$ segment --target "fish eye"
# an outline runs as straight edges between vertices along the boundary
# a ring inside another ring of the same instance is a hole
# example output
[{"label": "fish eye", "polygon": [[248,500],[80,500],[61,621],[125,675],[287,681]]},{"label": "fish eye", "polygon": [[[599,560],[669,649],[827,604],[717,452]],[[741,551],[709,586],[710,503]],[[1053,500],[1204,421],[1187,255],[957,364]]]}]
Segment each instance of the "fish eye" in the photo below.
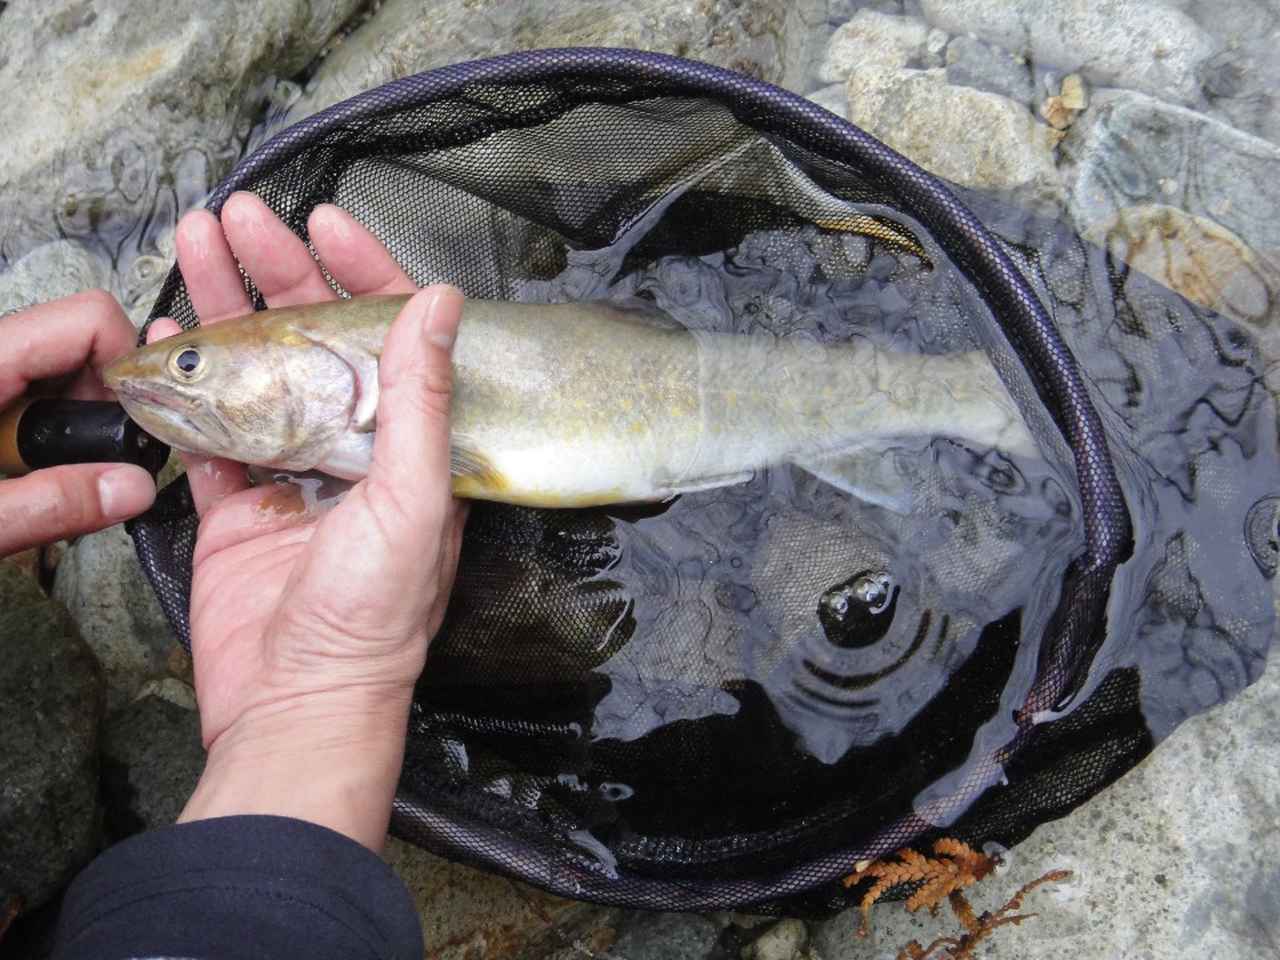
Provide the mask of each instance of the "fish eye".
[{"label": "fish eye", "polygon": [[170,360],[170,365],[175,372],[182,377],[189,380],[195,378],[201,371],[203,367],[203,358],[198,350],[192,347],[186,347],[175,353]]}]

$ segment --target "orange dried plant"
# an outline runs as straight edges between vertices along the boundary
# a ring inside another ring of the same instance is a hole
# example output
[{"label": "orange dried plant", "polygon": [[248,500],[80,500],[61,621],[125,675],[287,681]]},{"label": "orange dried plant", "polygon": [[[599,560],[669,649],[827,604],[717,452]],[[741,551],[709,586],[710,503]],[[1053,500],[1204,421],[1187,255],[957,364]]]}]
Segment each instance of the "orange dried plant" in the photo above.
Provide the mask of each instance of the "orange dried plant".
[{"label": "orange dried plant", "polygon": [[933,910],[952,893],[974,884],[989,874],[999,862],[996,858],[974,850],[964,842],[951,838],[940,838],[933,845],[934,858],[908,848],[899,851],[892,857],[858,865],[858,869],[842,881],[848,889],[869,878],[875,881],[861,900],[862,920],[857,934],[867,936],[870,909],[888,890],[901,885],[915,885],[916,889],[907,899],[906,908],[913,912],[923,907]]},{"label": "orange dried plant", "polygon": [[958,890],[949,895],[949,900],[953,911],[966,929],[959,937],[939,937],[925,949],[915,940],[910,941],[898,954],[897,960],[970,960],[977,945],[1001,926],[1018,924],[1037,915],[1012,913],[1021,908],[1022,899],[1041,884],[1066,880],[1072,873],[1066,870],[1051,871],[1021,887],[1009,901],[994,913],[986,912],[977,917],[964,895]]}]

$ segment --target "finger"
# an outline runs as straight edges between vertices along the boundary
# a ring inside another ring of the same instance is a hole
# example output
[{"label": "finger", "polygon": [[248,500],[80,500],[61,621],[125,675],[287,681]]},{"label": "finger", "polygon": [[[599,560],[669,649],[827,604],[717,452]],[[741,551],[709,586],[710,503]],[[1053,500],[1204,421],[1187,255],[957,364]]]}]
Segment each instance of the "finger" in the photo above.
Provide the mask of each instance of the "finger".
[{"label": "finger", "polygon": [[136,341],[136,332],[120,306],[110,294],[100,290],[92,290],[29,308],[0,320],[0,403],[5,403],[27,391],[32,382],[67,375],[87,366],[89,370],[72,383],[72,395],[82,399],[104,399],[110,396],[99,380],[102,367],[133,348]]},{"label": "finger", "polygon": [[[198,515],[203,516],[214,504],[227,497],[249,488],[250,483],[246,467],[242,464],[226,458],[210,458],[179,451],[179,456],[185,467],[194,505]],[[170,318],[159,318],[148,328],[147,342],[152,343],[181,332],[180,326]]]},{"label": "finger", "polygon": [[155,497],[154,483],[145,469],[132,465],[77,465],[52,468],[0,483],[0,556],[69,537],[99,530],[134,517],[150,507]]},{"label": "finger", "polygon": [[410,293],[418,287],[401,268],[377,237],[345,211],[333,204],[322,204],[313,211],[308,222],[308,232],[319,256],[335,280],[353,296]]},{"label": "finger", "polygon": [[403,517],[402,531],[407,543],[419,545],[439,539],[452,504],[450,473],[450,415],[452,384],[451,351],[461,317],[463,297],[455,288],[436,284],[410,298],[388,332],[379,369],[378,425],[368,481],[370,496]]},{"label": "finger", "polygon": [[183,332],[181,326],[171,318],[162,317],[157,319],[147,328],[147,343],[150,344]]},{"label": "finger", "polygon": [[178,264],[194,309],[201,322],[206,324],[249,313],[254,308],[237,263],[218,219],[210,211],[200,210],[184,215],[177,228],[175,238]]},{"label": "finger", "polygon": [[336,299],[336,294],[325,279],[320,267],[302,240],[289,229],[263,201],[251,193],[239,192],[229,197],[222,209],[222,224],[228,243],[261,292],[269,307],[278,307]]}]

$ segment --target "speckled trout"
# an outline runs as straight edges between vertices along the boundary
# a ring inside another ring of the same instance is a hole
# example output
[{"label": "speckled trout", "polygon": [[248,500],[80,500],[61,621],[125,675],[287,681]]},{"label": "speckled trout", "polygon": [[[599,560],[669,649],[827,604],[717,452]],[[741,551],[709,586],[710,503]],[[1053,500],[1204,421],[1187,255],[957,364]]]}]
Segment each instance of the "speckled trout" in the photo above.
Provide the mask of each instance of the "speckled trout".
[{"label": "speckled trout", "polygon": [[[937,356],[882,350],[860,340],[825,346],[812,340],[687,330],[667,320],[594,303],[540,305],[473,300],[466,301],[455,347],[451,441],[453,488],[458,496],[542,507],[569,507],[649,501],[745,481],[763,467],[790,462],[861,496],[857,459],[907,442],[922,446],[937,437],[1016,455],[1036,455],[1036,446],[1002,381],[983,352]],[[371,461],[378,400],[378,364],[386,332],[408,297],[381,296],[267,310],[165,339],[121,358],[107,369],[105,379],[137,424],[177,449],[288,471],[316,470],[351,481],[365,476]]]}]

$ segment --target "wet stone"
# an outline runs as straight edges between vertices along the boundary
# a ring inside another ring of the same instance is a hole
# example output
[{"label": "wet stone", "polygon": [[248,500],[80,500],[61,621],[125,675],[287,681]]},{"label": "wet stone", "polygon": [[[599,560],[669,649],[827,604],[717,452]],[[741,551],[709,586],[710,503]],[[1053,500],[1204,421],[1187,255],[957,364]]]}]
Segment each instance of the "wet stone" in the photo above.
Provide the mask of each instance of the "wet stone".
[{"label": "wet stone", "polygon": [[954,33],[970,33],[987,42],[1042,63],[1055,65],[1065,72],[1081,70],[1091,81],[1141,90],[1171,101],[1194,104],[1200,100],[1199,67],[1219,49],[1216,41],[1185,13],[1143,0],[1113,0],[1107,3],[1083,3],[1078,0],[921,0],[927,21]]},{"label": "wet stone", "polygon": [[43,595],[34,580],[5,560],[0,565],[0,736],[0,904],[19,896],[29,910],[43,905],[88,862],[96,850],[100,827],[97,750],[104,689],[98,665],[65,613]]},{"label": "wet stone", "polygon": [[193,791],[204,766],[205,753],[201,744],[198,713],[156,696],[145,696],[114,714],[105,727],[102,758],[102,784],[108,842],[115,842],[138,832],[174,823]]},{"label": "wet stone", "polygon": [[1060,150],[1071,165],[1070,208],[1078,227],[1086,232],[1114,219],[1123,208],[1154,201],[1213,221],[1229,230],[1255,251],[1280,250],[1280,224],[1272,214],[1280,202],[1280,147],[1248,135],[1206,115],[1129,91],[1094,91],[1089,107],[1076,121]]}]

